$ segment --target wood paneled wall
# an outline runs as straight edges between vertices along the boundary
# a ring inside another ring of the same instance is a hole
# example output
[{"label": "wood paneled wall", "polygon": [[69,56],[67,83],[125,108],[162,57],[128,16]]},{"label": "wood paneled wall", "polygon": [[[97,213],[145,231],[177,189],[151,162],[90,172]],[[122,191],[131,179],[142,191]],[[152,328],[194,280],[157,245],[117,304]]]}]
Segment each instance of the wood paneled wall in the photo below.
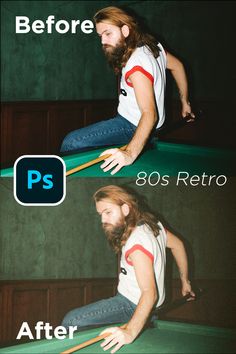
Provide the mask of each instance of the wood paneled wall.
[{"label": "wood paneled wall", "polygon": [[3,103],[1,113],[1,159],[2,167],[10,167],[18,157],[25,154],[59,154],[61,143],[66,134],[71,131],[88,125],[95,122],[115,116],[117,108],[117,104],[116,100],[94,100],[92,101],[84,101],[36,102],[17,102]]},{"label": "wood paneled wall", "polygon": [[[8,102],[2,104],[1,117],[1,166],[2,168],[11,166],[19,156],[26,154],[59,154],[60,147],[63,139],[68,132],[88,125],[95,122],[112,117],[117,113],[117,101],[109,99],[107,100],[54,101],[30,102]],[[188,124],[178,129],[171,129],[172,124],[181,119],[181,107],[179,101],[172,101],[167,103],[165,129],[159,131],[159,136],[161,140],[179,143],[184,143],[198,145],[231,148],[236,146],[234,134],[235,128],[235,105],[228,102],[199,102],[194,104],[194,110],[200,119],[193,124]]]},{"label": "wood paneled wall", "polygon": [[[118,281],[114,278],[97,278],[94,279],[52,280],[12,281],[0,281],[0,341],[2,346],[16,342],[16,336],[21,326],[24,321],[28,322],[33,334],[35,325],[39,321],[49,322],[54,327],[60,325],[65,314],[72,309],[102,299],[115,295]],[[227,327],[235,327],[235,321],[234,314],[235,312],[233,295],[235,287],[235,281],[229,280],[215,280],[205,279],[195,281],[197,287],[203,288],[203,293],[199,300],[182,305],[175,309],[160,314],[160,319],[196,323],[214,326]],[[167,304],[181,297],[180,281],[176,279],[172,280],[167,288]]]},{"label": "wood paneled wall", "polygon": [[[235,328],[235,309],[236,303],[233,294],[235,293],[236,285],[236,280],[230,279],[226,280],[220,279],[198,279],[193,282],[193,288],[198,288],[202,290],[202,294],[197,301],[191,301],[167,312],[161,314],[160,319],[186,322],[214,326]],[[167,298],[168,302],[177,299],[181,296],[180,280],[174,279],[167,288]]]},{"label": "wood paneled wall", "polygon": [[7,343],[14,342],[21,326],[24,321],[28,323],[33,334],[35,325],[39,321],[49,322],[54,327],[60,325],[63,318],[67,312],[74,308],[82,306],[95,301],[115,295],[116,291],[116,279],[110,278],[86,279],[62,280],[43,280],[21,281],[0,281],[0,343]]}]

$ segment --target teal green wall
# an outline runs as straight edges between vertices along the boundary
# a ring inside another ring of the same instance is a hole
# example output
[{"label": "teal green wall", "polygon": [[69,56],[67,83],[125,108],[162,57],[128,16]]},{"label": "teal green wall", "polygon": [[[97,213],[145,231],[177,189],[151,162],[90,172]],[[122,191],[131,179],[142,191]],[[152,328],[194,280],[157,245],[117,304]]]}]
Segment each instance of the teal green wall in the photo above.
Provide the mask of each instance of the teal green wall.
[{"label": "teal green wall", "polygon": [[90,186],[89,181],[76,179],[67,184],[67,197],[61,205],[54,207],[24,207],[15,202],[12,191],[12,180],[1,178],[0,183],[0,213],[1,217],[0,228],[0,279],[31,279],[54,278],[104,277],[112,277],[116,275],[116,261],[113,253],[110,249],[101,231],[101,227],[91,199],[94,187]]},{"label": "teal green wall", "polygon": [[[75,178],[67,181],[67,193],[65,201],[61,205],[54,207],[25,207],[18,204],[14,199],[12,191],[12,178],[0,178],[0,279],[26,279],[96,277],[112,277],[116,275],[116,259],[106,242],[100,223],[100,219],[97,214],[91,198],[94,192],[103,185],[116,184],[129,186],[145,197],[152,210],[159,214],[162,221],[179,236],[183,238],[187,246],[191,267],[191,272],[195,278],[228,279],[235,278],[235,232],[236,228],[235,209],[235,193],[236,179],[232,178],[222,187],[177,187],[172,179],[169,185],[165,187],[158,186],[154,187],[149,186],[141,187],[135,186],[135,180],[126,178]],[[174,275],[178,276],[175,268]]]},{"label": "teal green wall", "polygon": [[[15,34],[14,22],[16,14],[28,16],[31,20],[40,19],[45,20],[50,15],[55,15],[55,19],[64,19],[68,21],[72,19],[91,19],[96,10],[109,5],[127,5],[145,18],[151,29],[158,34],[169,49],[183,60],[187,69],[192,94],[195,100],[214,100],[219,101],[232,99],[234,90],[233,79],[233,69],[235,65],[234,48],[235,44],[233,25],[235,10],[235,2],[227,1],[1,1],[2,13],[1,17],[2,25],[2,97],[3,101],[40,100],[95,99],[116,97],[116,84],[115,77],[105,61],[98,38],[95,33],[87,35],[80,33],[76,35],[55,33],[51,34]],[[174,89],[174,96],[178,95]]]}]

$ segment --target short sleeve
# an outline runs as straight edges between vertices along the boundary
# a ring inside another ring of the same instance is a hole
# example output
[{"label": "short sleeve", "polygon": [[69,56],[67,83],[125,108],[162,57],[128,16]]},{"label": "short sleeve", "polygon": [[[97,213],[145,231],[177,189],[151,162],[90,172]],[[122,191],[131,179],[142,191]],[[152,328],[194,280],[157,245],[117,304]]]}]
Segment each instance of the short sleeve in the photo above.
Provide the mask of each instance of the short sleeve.
[{"label": "short sleeve", "polygon": [[125,80],[128,86],[133,87],[132,83],[129,80],[130,75],[138,71],[145,75],[151,82],[153,86],[154,82],[154,69],[153,64],[151,59],[152,57],[150,51],[146,48],[138,48],[133,54],[127,64],[128,64],[126,68],[125,69]]},{"label": "short sleeve", "polygon": [[130,265],[133,266],[132,262],[128,259],[129,255],[133,253],[134,251],[138,250],[142,252],[149,257],[153,264],[154,260],[154,248],[153,243],[151,237],[151,230],[149,230],[147,226],[143,225],[136,228],[131,235],[126,244],[125,257],[126,262]]}]

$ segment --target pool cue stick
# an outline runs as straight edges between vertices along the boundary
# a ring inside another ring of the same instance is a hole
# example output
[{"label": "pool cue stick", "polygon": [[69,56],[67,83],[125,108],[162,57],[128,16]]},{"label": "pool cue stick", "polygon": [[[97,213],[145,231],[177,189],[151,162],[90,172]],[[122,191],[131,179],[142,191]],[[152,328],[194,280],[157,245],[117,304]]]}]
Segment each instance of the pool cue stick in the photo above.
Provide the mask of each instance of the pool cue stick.
[{"label": "pool cue stick", "polygon": [[112,333],[103,333],[105,334],[101,335],[95,337],[80,344],[64,351],[60,354],[70,354],[76,351],[88,346],[104,339],[110,335]]},{"label": "pool cue stick", "polygon": [[177,130],[185,126],[193,124],[200,119],[198,114],[195,115],[195,118],[194,118],[189,114],[176,121],[160,128],[158,130],[159,133],[164,135],[172,132],[173,131]]},{"label": "pool cue stick", "polygon": [[[188,294],[184,296],[173,301],[173,302],[162,305],[153,311],[152,310],[152,314],[159,314],[162,312],[166,312],[179,307],[180,306],[187,303],[191,303],[193,301],[197,301],[201,297],[204,292],[204,290],[200,288],[195,288],[197,289],[193,289],[194,294],[195,292],[195,297],[194,297],[190,294]],[[190,300],[191,299],[193,300]]]},{"label": "pool cue stick", "polygon": [[[100,162],[106,159],[112,155],[110,154],[105,154],[107,155],[100,156],[97,158],[81,165],[74,168],[66,172],[66,176],[68,176],[74,173],[91,166]],[[120,147],[119,150],[125,150],[127,146],[127,145]]]},{"label": "pool cue stick", "polygon": [[[81,349],[85,347],[95,343],[103,339],[104,339],[112,333],[105,333],[102,335],[100,335],[84,342],[67,350],[62,352],[61,354],[69,354],[73,352]],[[125,324],[120,326],[119,328],[124,329],[125,329],[127,325],[125,322]]]}]

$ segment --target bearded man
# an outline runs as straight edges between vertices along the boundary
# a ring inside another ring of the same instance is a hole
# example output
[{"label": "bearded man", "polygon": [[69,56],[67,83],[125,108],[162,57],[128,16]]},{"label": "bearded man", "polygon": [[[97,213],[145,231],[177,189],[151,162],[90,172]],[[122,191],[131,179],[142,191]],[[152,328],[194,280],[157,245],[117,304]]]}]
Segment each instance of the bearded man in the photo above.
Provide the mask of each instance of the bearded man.
[{"label": "bearded man", "polygon": [[188,264],[186,252],[182,241],[164,227],[153,214],[145,210],[135,195],[121,187],[112,185],[99,189],[94,196],[97,211],[100,216],[105,233],[110,244],[116,253],[121,253],[119,281],[116,296],[93,303],[70,311],[65,317],[62,323],[63,327],[75,326],[79,329],[83,327],[119,323],[126,323],[121,327],[115,327],[109,328],[102,332],[112,333],[102,343],[104,351],[113,347],[111,352],[114,353],[124,345],[133,342],[142,330],[151,314],[152,310],[161,306],[165,298],[165,289],[164,285],[166,258],[166,247],[170,248],[178,267],[182,284],[182,296],[188,295],[194,296],[188,276]]},{"label": "bearded man", "polygon": [[102,153],[111,155],[101,166],[104,172],[112,170],[111,174],[118,172],[123,166],[132,164],[142,151],[146,143],[154,137],[158,129],[163,125],[165,119],[164,98],[165,100],[166,69],[170,70],[178,86],[182,107],[182,117],[189,115],[194,118],[188,98],[188,85],[184,66],[178,59],[166,51],[160,43],[151,35],[142,30],[136,19],[122,9],[115,7],[107,7],[97,12],[94,17],[97,32],[100,37],[105,56],[117,75],[121,75],[118,112],[114,118],[99,122],[70,133],[64,139],[61,149],[62,153],[85,148],[123,144],[127,144],[126,149],[122,151],[118,149],[109,149]]}]

